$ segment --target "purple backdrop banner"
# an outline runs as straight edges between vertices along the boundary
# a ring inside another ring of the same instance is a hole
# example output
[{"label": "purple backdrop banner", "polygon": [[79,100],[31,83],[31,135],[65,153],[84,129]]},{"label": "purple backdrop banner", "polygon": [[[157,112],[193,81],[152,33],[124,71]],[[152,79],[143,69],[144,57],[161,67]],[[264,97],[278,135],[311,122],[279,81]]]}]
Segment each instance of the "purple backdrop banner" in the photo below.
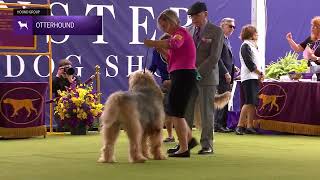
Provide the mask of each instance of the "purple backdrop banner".
[{"label": "purple backdrop banner", "polygon": [[[188,7],[193,4],[196,0],[138,0],[134,1],[90,0],[79,0],[75,1],[63,0],[54,0],[52,3],[52,14],[56,16],[102,16],[103,20],[103,35],[80,36],[72,35],[53,36],[53,59],[54,65],[52,70],[54,75],[57,73],[57,63],[60,59],[67,58],[72,61],[77,73],[81,78],[84,81],[94,74],[94,66],[98,64],[101,68],[101,88],[103,95],[103,101],[111,93],[117,90],[127,90],[127,75],[138,69],[142,69],[143,64],[146,60],[149,65],[151,62],[151,52],[149,57],[145,57],[147,50],[142,43],[145,38],[157,38],[163,34],[157,28],[156,23],[156,19],[160,12],[167,8],[177,11],[183,26],[189,25],[192,21],[188,17],[186,12]],[[0,56],[0,81],[48,81],[48,58],[43,56],[34,57],[16,56]],[[218,26],[220,21],[223,17],[232,17],[236,19],[236,26],[238,27],[230,39],[234,52],[236,64],[239,64],[238,52],[241,42],[238,37],[242,26],[251,22],[251,0],[203,0],[207,3],[209,14],[209,20]],[[38,52],[46,51],[46,40],[44,36],[39,36],[38,40],[39,48]],[[44,3],[47,1],[41,0],[32,0],[32,3]],[[12,0],[3,0],[6,2],[17,2]]]},{"label": "purple backdrop banner", "polygon": [[[288,32],[292,32],[294,40],[298,43],[303,41],[310,35],[311,23],[311,19],[315,16],[319,16],[320,14],[319,12],[320,2],[319,0],[306,0],[302,1],[298,0],[291,1],[293,0],[268,0],[267,3],[267,31],[266,54],[266,65],[272,61],[276,61],[280,57],[284,57],[285,53],[291,50],[290,46],[288,44],[285,36]],[[302,53],[300,57],[302,59]]]}]

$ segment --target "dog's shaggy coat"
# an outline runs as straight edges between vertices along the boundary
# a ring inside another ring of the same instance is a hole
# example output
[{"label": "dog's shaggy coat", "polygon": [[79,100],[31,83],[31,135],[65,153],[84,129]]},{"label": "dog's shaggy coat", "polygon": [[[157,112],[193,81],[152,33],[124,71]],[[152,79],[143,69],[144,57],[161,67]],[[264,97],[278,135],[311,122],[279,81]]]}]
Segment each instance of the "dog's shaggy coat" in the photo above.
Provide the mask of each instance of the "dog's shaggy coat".
[{"label": "dog's shaggy coat", "polygon": [[154,159],[161,160],[166,158],[161,151],[162,141],[162,131],[164,118],[163,95],[152,74],[148,71],[137,71],[129,75],[129,92],[118,91],[110,95],[105,104],[104,110],[100,118],[102,125],[103,146],[101,150],[101,155],[97,162],[106,162],[110,163],[115,162],[114,150],[114,146],[121,127],[125,130],[128,136],[130,145],[129,146],[129,162],[139,163],[144,162],[149,158],[151,158],[149,151],[150,151]]}]

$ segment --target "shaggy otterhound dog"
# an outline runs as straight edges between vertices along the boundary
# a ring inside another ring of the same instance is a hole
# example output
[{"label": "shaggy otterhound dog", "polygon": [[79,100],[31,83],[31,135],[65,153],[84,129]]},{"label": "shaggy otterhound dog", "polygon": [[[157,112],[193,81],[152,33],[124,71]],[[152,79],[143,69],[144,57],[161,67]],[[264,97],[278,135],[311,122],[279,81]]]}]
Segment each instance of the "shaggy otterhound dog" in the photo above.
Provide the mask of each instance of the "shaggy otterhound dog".
[{"label": "shaggy otterhound dog", "polygon": [[103,146],[101,150],[101,155],[98,162],[106,162],[110,163],[115,162],[114,149],[115,142],[119,134],[120,128],[121,127],[125,130],[128,136],[130,145],[129,146],[129,162],[141,163],[147,160],[147,158],[151,158],[149,155],[149,147],[154,159],[161,160],[166,158],[161,151],[162,141],[162,131],[164,118],[163,97],[161,90],[154,79],[152,74],[148,71],[136,71],[129,76],[129,91],[127,92],[119,91],[112,94],[107,99],[102,116],[100,118],[102,125]]}]

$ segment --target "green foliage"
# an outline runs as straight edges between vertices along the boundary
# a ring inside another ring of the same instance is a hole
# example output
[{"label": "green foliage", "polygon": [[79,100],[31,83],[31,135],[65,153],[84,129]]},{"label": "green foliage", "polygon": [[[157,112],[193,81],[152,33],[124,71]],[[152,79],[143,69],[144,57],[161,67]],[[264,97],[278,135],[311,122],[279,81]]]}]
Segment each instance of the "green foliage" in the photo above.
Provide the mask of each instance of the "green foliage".
[{"label": "green foliage", "polygon": [[286,75],[290,72],[302,73],[307,71],[308,67],[308,65],[307,60],[301,59],[303,60],[298,60],[298,54],[290,51],[291,52],[286,53],[285,57],[279,58],[277,62],[272,62],[271,64],[267,66],[266,71],[266,77],[269,78],[279,79],[281,75]]}]

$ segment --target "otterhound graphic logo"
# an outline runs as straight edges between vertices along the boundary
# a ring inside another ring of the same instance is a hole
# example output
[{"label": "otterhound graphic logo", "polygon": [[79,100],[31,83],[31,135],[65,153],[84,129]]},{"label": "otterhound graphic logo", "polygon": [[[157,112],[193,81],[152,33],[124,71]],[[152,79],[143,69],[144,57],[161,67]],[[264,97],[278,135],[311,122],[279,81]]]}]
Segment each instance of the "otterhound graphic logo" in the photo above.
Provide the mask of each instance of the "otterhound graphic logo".
[{"label": "otterhound graphic logo", "polygon": [[286,96],[282,95],[283,96],[272,95],[260,94],[259,97],[259,99],[263,100],[262,101],[262,105],[260,109],[258,110],[260,111],[264,109],[266,105],[270,104],[269,111],[271,111],[273,107],[276,107],[276,111],[279,111],[279,105],[277,103],[277,98],[284,97]]},{"label": "otterhound graphic logo", "polygon": [[14,88],[15,85],[11,85],[13,88],[8,87],[5,93],[0,95],[0,118],[9,122],[13,124],[25,125],[33,122],[42,119],[43,116],[44,104],[43,105],[44,99],[43,94],[41,94],[42,90],[38,91],[38,89],[34,89],[29,87],[18,87]]},{"label": "otterhound graphic logo", "polygon": [[24,28],[28,29],[28,25],[27,22],[23,23],[22,21],[18,21],[18,23],[21,31],[22,28]]},{"label": "otterhound graphic logo", "polygon": [[16,99],[7,98],[2,101],[4,102],[2,103],[9,104],[13,107],[14,111],[10,117],[13,117],[18,115],[18,111],[24,108],[26,109],[28,113],[27,117],[29,117],[31,114],[31,110],[35,112],[35,115],[38,115],[37,109],[33,106],[32,102],[40,99],[41,98],[35,99],[20,99],[22,100]]},{"label": "otterhound graphic logo", "polygon": [[285,90],[280,86],[279,85],[270,83],[261,88],[258,98],[259,98],[259,104],[257,108],[256,107],[256,112],[257,116],[264,118],[273,117],[279,115],[285,107],[287,98],[287,94]]}]

